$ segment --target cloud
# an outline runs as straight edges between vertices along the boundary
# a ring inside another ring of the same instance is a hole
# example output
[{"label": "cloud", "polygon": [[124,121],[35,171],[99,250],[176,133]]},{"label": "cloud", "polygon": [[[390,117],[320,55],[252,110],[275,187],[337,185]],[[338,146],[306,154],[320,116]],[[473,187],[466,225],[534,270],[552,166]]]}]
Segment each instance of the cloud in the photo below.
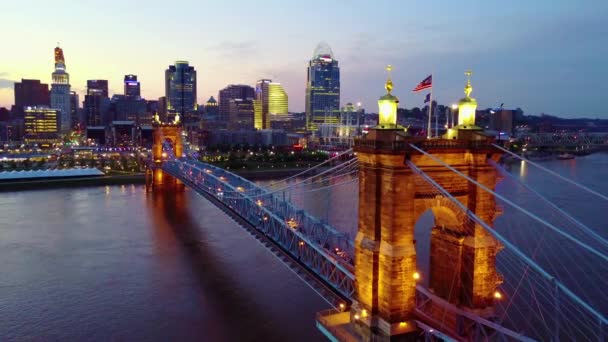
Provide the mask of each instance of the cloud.
[{"label": "cloud", "polygon": [[257,46],[256,42],[252,41],[243,41],[239,42],[231,41],[225,41],[212,46],[208,49],[216,52],[220,55],[225,58],[243,58],[243,56],[250,56],[257,52]]},{"label": "cloud", "polygon": [[[15,81],[13,80],[8,79],[4,78],[0,78],[0,89],[12,89],[14,85]],[[0,73],[0,77],[6,75],[6,73]]]}]

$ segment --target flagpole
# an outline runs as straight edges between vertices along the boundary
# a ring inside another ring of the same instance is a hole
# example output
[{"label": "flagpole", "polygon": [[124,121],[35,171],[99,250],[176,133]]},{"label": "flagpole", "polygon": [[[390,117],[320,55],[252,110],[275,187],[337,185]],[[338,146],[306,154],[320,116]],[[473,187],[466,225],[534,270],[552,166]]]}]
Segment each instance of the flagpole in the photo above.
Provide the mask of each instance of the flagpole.
[{"label": "flagpole", "polygon": [[432,75],[434,74],[431,74],[431,87],[429,100],[428,115],[428,120],[427,135],[427,139],[431,139],[432,134],[431,129],[431,116],[432,98],[433,100],[432,93],[433,89],[432,84],[434,81]]}]

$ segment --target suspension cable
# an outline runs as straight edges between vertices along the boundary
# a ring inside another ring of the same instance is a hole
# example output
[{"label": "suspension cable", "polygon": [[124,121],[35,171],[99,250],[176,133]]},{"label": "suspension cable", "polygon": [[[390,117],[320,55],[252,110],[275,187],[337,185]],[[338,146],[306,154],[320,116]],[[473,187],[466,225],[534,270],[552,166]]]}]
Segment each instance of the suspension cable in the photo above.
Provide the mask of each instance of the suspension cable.
[{"label": "suspension cable", "polygon": [[[546,271],[533,260],[526,255],[514,245],[470,210],[463,204],[455,198],[444,188],[440,185],[428,175],[417,167],[415,164],[408,160],[407,163],[409,167],[437,189],[441,194],[449,199],[462,210],[474,221],[482,226],[498,240],[527,264],[548,280],[554,282],[558,288],[562,290],[565,294],[592,314],[603,324],[608,324],[608,319],[599,312],[584,301],[557,279]],[[410,145],[416,149],[417,147]],[[421,150],[425,154],[427,153]]]},{"label": "suspension cable", "polygon": [[442,160],[423,150],[412,144],[410,144],[411,147],[452,171],[489,193],[500,199],[514,208],[532,218],[536,221],[548,227],[559,234],[578,245],[580,247],[608,262],[608,257],[594,248],[584,243],[561,229],[546,221],[529,211],[516,204],[505,197],[495,192],[489,188],[473,179],[446,163]]},{"label": "suspension cable", "polygon": [[507,171],[493,160],[489,160],[490,165],[492,165],[502,172],[500,173],[510,178],[522,186],[536,195],[553,208],[562,214],[568,219],[575,224],[601,242],[603,245],[608,246],[608,240],[607,240],[598,234],[592,229],[572,216],[567,212],[552,202],[547,198],[531,187]]},{"label": "suspension cable", "polygon": [[608,196],[604,195],[577,182],[561,175],[545,167],[526,158],[520,156],[496,144],[491,144],[495,147],[506,153],[520,160],[525,161],[538,168],[562,180],[574,185],[603,199],[608,201]]}]

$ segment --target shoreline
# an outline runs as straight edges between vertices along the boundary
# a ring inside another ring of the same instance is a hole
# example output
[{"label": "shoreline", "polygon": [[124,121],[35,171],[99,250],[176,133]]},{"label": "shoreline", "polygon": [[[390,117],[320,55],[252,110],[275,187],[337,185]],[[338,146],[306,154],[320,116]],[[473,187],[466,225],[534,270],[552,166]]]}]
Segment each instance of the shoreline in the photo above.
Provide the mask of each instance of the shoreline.
[{"label": "shoreline", "polygon": [[[90,187],[98,186],[115,185],[146,184],[146,178],[144,173],[124,175],[110,175],[94,177],[84,177],[49,179],[25,179],[12,181],[0,182],[0,192],[4,192],[61,188]],[[227,170],[251,181],[262,180],[266,180],[276,178],[289,177],[309,169],[307,168],[291,168],[287,169],[274,169],[252,170]],[[326,169],[326,167],[321,167],[312,172],[317,173]]]}]

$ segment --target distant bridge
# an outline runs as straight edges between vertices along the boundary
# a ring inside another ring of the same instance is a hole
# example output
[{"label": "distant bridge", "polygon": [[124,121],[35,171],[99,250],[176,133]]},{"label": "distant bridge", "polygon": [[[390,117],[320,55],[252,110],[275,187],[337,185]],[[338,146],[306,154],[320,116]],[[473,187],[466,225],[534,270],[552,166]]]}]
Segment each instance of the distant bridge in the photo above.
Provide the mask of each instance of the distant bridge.
[{"label": "distant bridge", "polygon": [[527,133],[519,137],[524,143],[528,149],[535,148],[567,149],[572,150],[576,149],[593,151],[598,150],[603,150],[608,149],[608,133]]}]

